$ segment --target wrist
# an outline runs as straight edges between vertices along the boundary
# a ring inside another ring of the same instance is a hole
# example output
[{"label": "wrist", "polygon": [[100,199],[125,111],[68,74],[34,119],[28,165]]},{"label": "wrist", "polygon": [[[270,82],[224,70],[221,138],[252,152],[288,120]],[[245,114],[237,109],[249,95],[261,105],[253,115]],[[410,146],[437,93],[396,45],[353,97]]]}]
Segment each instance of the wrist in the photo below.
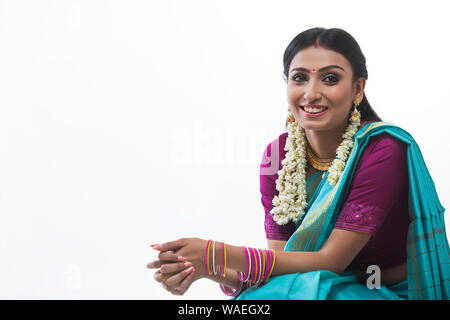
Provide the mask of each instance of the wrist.
[{"label": "wrist", "polygon": [[213,240],[208,240],[204,246],[204,250],[203,261],[204,266],[201,271],[209,278],[214,278],[217,276],[225,277],[227,269],[227,252],[225,243]]},{"label": "wrist", "polygon": [[201,242],[198,256],[197,257],[197,262],[195,268],[195,277],[198,278],[208,278],[208,274],[206,262],[206,250],[209,243],[209,242],[210,241],[201,239]]}]

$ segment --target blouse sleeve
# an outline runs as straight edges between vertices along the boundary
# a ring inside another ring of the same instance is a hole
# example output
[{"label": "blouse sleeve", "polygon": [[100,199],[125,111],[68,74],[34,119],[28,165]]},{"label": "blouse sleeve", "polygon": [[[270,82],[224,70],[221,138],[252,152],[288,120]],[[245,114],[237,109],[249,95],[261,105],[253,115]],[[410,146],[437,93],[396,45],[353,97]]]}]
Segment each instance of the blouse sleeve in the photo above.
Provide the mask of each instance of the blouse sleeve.
[{"label": "blouse sleeve", "polygon": [[295,225],[292,221],[285,225],[279,225],[273,220],[273,216],[270,212],[274,206],[272,203],[273,198],[280,193],[276,189],[276,181],[278,177],[278,172],[282,166],[281,162],[285,156],[284,148],[287,136],[286,132],[278,138],[270,143],[266,148],[263,155],[260,168],[260,184],[261,200],[265,213],[264,225],[267,239],[282,240],[288,240],[295,230]]},{"label": "blouse sleeve", "polygon": [[349,193],[334,228],[364,232],[374,236],[384,221],[404,189],[408,187],[407,150],[406,144],[387,133],[383,133],[372,137],[361,156],[352,181]]}]

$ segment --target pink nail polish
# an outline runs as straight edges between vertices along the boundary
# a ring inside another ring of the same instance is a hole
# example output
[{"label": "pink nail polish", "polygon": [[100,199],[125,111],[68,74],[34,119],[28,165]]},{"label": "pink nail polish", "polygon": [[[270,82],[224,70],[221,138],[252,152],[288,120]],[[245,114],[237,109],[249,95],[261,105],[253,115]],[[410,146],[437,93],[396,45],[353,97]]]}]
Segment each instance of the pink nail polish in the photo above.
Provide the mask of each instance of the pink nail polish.
[{"label": "pink nail polish", "polygon": [[160,250],[162,247],[162,245],[160,244],[151,244],[151,247],[156,250]]},{"label": "pink nail polish", "polygon": [[184,266],[188,267],[192,266],[192,263],[190,262],[186,262],[185,261]]},{"label": "pink nail polish", "polygon": [[189,268],[185,271],[187,274],[191,274],[192,270],[195,268],[191,267]]},{"label": "pink nail polish", "polygon": [[178,256],[178,261],[184,261],[182,262],[186,261],[186,258],[182,257],[183,256]]},{"label": "pink nail polish", "polygon": [[195,273],[195,269],[193,267],[192,270],[190,273],[191,275]]}]

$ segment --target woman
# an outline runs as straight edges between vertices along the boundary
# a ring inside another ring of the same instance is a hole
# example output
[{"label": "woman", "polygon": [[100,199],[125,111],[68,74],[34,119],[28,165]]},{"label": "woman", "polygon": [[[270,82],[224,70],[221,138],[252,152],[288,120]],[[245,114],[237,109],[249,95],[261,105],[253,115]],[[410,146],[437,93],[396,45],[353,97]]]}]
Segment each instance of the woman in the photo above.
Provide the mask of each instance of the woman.
[{"label": "woman", "polygon": [[197,238],[183,239],[151,247],[160,251],[159,260],[149,263],[148,268],[159,268],[154,278],[173,294],[184,294],[192,282],[201,278],[208,278],[220,283],[223,291],[237,299],[448,299],[450,295],[450,259],[443,215],[445,210],[440,203],[434,185],[415,141],[407,132],[391,123],[383,122],[371,107],[364,93],[365,83],[368,77],[364,56],[354,38],[342,29],[313,28],[300,33],[289,44],[284,54],[284,74],[287,85],[288,113],[287,130],[266,147],[260,174],[262,201],[266,213],[265,226],[269,250],[233,246]]}]

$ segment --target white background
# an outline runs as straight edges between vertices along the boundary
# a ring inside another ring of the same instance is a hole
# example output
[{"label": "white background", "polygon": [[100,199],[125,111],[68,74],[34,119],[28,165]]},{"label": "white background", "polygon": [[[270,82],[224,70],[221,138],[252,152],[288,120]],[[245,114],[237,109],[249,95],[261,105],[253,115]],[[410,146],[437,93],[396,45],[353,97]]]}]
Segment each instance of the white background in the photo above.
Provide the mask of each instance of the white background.
[{"label": "white background", "polygon": [[[383,120],[396,123],[411,133],[420,147],[444,207],[448,208],[450,186],[448,170],[449,146],[449,44],[447,36],[450,25],[444,1],[365,1],[113,1],[11,1],[0,1],[0,299],[180,299],[162,289],[145,265],[157,255],[148,245],[188,236],[211,238],[236,245],[265,247],[264,214],[259,191],[259,167],[264,148],[283,132],[287,106],[285,84],[282,78],[282,54],[294,35],[312,27],[341,28],[351,33],[359,43],[366,57],[369,76],[365,94]],[[194,283],[183,299],[226,299],[215,282],[201,280]]]}]

